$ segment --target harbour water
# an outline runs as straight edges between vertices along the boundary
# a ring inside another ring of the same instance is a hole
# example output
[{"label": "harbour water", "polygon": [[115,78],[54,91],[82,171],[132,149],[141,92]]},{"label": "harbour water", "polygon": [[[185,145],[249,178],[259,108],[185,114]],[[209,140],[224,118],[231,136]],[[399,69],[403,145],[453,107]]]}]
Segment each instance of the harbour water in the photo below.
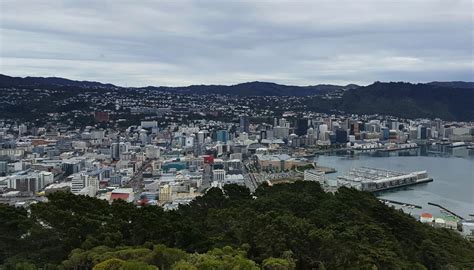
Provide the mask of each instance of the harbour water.
[{"label": "harbour water", "polygon": [[433,182],[379,193],[378,197],[422,206],[422,209],[404,209],[404,211],[417,215],[423,212],[429,212],[436,216],[442,214],[439,208],[429,205],[428,202],[436,203],[468,219],[474,219],[470,214],[474,216],[474,150],[465,147],[453,148],[439,145],[431,146],[431,145],[409,150],[390,152],[360,152],[340,151],[315,157],[318,165],[336,168],[337,173],[326,175],[330,178],[335,178],[340,174],[344,174],[352,168],[362,166],[386,169],[403,172],[409,172],[426,170],[429,176],[435,180]]}]

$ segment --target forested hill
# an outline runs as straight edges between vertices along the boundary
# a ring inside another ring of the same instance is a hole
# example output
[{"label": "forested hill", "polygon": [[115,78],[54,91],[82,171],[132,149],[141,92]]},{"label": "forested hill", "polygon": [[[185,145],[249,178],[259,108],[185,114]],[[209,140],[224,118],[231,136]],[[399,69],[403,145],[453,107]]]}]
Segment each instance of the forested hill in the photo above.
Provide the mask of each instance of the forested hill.
[{"label": "forested hill", "polygon": [[136,207],[120,200],[110,205],[102,200],[60,192],[49,195],[49,202],[32,205],[30,213],[24,209],[0,205],[0,265],[0,269],[12,269],[15,264],[24,267],[16,269],[33,269],[47,266],[43,269],[130,269],[257,269],[372,269],[472,269],[474,265],[474,244],[462,238],[458,233],[445,229],[435,229],[381,203],[371,194],[342,187],[336,194],[325,193],[317,183],[300,181],[295,183],[259,187],[252,198],[247,188],[234,185],[226,185],[223,191],[215,188],[178,210],[166,212],[155,206]]},{"label": "forested hill", "polygon": [[0,87],[13,87],[20,88],[24,87],[29,88],[33,87],[42,88],[72,87],[95,88],[111,88],[116,86],[112,84],[104,84],[99,82],[87,81],[79,81],[56,77],[13,77],[0,74]]},{"label": "forested hill", "polygon": [[[280,97],[284,100],[288,96],[300,97],[306,107],[299,107],[299,110],[309,110],[317,112],[333,112],[342,111],[347,113],[368,114],[378,114],[391,115],[409,118],[441,118],[445,120],[468,121],[474,121],[474,82],[434,82],[423,84],[416,84],[401,82],[391,82],[387,83],[379,82],[366,86],[361,87],[354,84],[349,84],[344,86],[325,84],[310,86],[294,86],[284,85],[267,82],[250,82],[233,85],[195,85],[180,87],[151,86],[139,88],[126,88],[113,85],[87,81],[76,81],[60,78],[25,77],[25,78],[5,76],[0,74],[0,88],[13,89],[24,89],[31,91],[35,89],[55,89],[62,92],[54,98],[59,99],[81,94],[82,91],[94,91],[98,94],[110,91],[118,95],[126,93],[143,95],[144,92],[157,93],[156,90],[180,94],[193,94],[198,95],[223,94],[246,97],[251,96],[255,97],[274,96]],[[25,107],[39,106],[30,104],[38,93],[33,93],[30,99],[12,103],[7,106],[0,107],[0,113],[11,114],[21,110]],[[49,108],[47,112],[54,112],[54,106]],[[84,104],[90,102],[85,99]]]},{"label": "forested hill", "polygon": [[427,84],[441,87],[456,88],[461,88],[474,89],[474,82],[455,81],[447,82],[442,82],[434,81],[436,82],[431,82]]},{"label": "forested hill", "polygon": [[343,86],[339,85],[323,84],[311,86],[292,86],[279,84],[268,82],[263,82],[256,81],[252,82],[248,82],[229,86],[223,85],[193,85],[185,87],[146,87],[166,91],[194,94],[224,94],[242,96],[308,96],[329,93],[336,91],[341,91],[358,88],[359,86],[351,84]]},{"label": "forested hill", "polygon": [[365,87],[361,87],[344,93],[341,104],[337,104],[339,109],[351,113],[374,114],[376,113],[392,115],[410,118],[434,118],[438,117],[447,120],[465,120],[470,121],[474,120],[474,88],[468,88],[468,83],[456,85],[461,85],[464,87],[443,87],[449,83],[439,85],[427,84],[415,84],[399,82],[397,83],[383,83],[377,82],[373,84]]},{"label": "forested hill", "polygon": [[[151,89],[177,93],[206,95],[209,94],[223,94],[243,96],[308,96],[317,94],[321,94],[357,88],[357,85],[351,84],[343,86],[339,85],[324,84],[309,86],[295,86],[285,85],[268,82],[263,82],[255,81],[231,85],[194,85],[178,87],[154,86],[131,88],[132,89],[142,90]],[[87,81],[76,81],[62,78],[52,77],[13,77],[0,74],[0,87],[35,88],[61,88],[72,87],[95,88],[124,88],[109,84],[105,84],[97,82]]]}]

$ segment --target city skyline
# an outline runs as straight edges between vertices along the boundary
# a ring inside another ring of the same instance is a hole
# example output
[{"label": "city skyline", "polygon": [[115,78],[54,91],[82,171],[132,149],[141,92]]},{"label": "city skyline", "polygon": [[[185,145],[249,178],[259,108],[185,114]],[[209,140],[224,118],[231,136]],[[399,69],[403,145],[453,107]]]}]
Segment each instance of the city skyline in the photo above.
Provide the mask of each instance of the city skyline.
[{"label": "city skyline", "polygon": [[0,1],[0,233],[0,269],[87,269],[196,270],[221,269],[271,270],[322,269],[474,269],[474,158],[473,1],[399,0],[395,1],[303,0],[260,0],[250,1],[186,0],[164,1],[98,0]]}]

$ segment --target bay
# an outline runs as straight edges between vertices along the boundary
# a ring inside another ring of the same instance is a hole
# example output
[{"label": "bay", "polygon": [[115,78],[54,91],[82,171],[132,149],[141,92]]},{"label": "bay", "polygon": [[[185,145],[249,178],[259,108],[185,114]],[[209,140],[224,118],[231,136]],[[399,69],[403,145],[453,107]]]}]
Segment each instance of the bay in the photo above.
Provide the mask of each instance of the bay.
[{"label": "bay", "polygon": [[422,206],[422,210],[403,208],[403,210],[417,216],[422,212],[429,212],[436,216],[443,216],[439,208],[427,204],[429,202],[439,204],[467,219],[474,219],[471,215],[474,215],[474,150],[464,147],[454,148],[438,145],[432,146],[430,145],[407,151],[385,152],[360,152],[340,151],[314,157],[319,166],[326,166],[335,168],[337,172],[333,174],[328,174],[327,178],[333,178],[346,173],[352,168],[364,166],[403,172],[421,171],[426,170],[428,175],[435,180],[429,183],[383,192],[375,194],[380,198],[403,202]]}]

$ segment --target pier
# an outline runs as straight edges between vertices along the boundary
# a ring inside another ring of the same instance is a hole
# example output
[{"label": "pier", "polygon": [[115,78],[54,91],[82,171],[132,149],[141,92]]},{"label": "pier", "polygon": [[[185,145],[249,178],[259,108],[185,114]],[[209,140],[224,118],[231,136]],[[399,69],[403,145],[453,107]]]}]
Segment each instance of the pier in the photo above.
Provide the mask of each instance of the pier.
[{"label": "pier", "polygon": [[326,174],[335,173],[338,171],[335,168],[322,166],[315,165],[315,169],[319,170],[325,173]]},{"label": "pier", "polygon": [[406,206],[410,206],[415,208],[422,209],[422,206],[417,205],[413,204],[400,202],[392,200],[378,198],[380,201],[385,202],[386,202],[399,205]]},{"label": "pier", "polygon": [[338,176],[338,181],[345,183],[357,189],[370,192],[375,192],[396,189],[424,183],[433,182],[432,178],[428,177],[427,172],[423,171],[407,173],[392,171],[383,169],[379,169],[364,167],[352,168],[346,175]]},{"label": "pier", "polygon": [[457,214],[442,206],[438,204],[434,203],[428,202],[428,206],[429,205],[435,206],[441,209],[458,218],[462,220],[466,220],[463,217]]},{"label": "pier", "polygon": [[388,191],[389,190],[398,189],[407,187],[426,183],[433,182],[433,179],[431,178],[424,178],[426,179],[421,179],[414,182],[402,184],[396,186],[392,186],[376,189],[378,190],[373,190],[372,192]]}]

